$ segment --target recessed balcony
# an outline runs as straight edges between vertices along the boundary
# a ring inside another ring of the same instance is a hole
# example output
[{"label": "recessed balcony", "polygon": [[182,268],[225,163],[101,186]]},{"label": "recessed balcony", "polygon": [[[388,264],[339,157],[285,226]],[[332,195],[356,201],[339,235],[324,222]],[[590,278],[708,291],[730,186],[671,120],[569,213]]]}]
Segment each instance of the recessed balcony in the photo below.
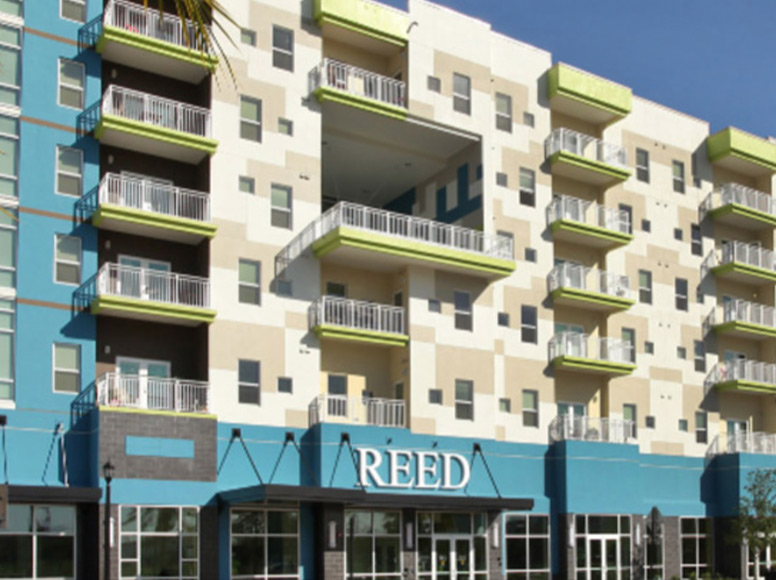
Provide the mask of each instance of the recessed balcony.
[{"label": "recessed balcony", "polygon": [[776,170],[776,144],[770,141],[732,127],[728,127],[707,138],[707,152],[709,160],[716,165],[735,172],[753,177],[760,177],[773,174]]},{"label": "recessed balcony", "polygon": [[308,313],[310,327],[319,339],[347,340],[384,346],[405,346],[410,342],[405,325],[405,308],[331,296],[324,296],[310,306]]},{"label": "recessed balcony", "polygon": [[109,145],[187,163],[196,164],[209,155],[215,153],[218,142],[211,138],[211,115],[208,109],[117,86],[111,84],[103,95],[100,118],[95,129],[95,136],[103,145]]},{"label": "recessed balcony", "polygon": [[770,363],[748,360],[737,360],[733,361],[725,361],[717,363],[706,378],[705,389],[707,393],[713,388],[722,391],[729,391],[758,394],[776,394],[776,365]]},{"label": "recessed balcony", "polygon": [[552,202],[547,209],[547,222],[553,234],[553,239],[567,241],[586,246],[602,248],[608,248],[628,244],[633,240],[632,227],[628,212],[614,208],[605,207],[590,201],[563,195],[555,195]]},{"label": "recessed balcony", "polygon": [[724,244],[720,251],[712,251],[704,260],[702,267],[702,273],[711,272],[718,277],[732,280],[752,285],[761,285],[772,284],[776,282],[776,258],[772,251],[764,249],[757,244],[752,244],[737,241]]},{"label": "recessed balcony", "polygon": [[203,52],[194,27],[191,22],[170,14],[161,17],[158,10],[135,3],[122,0],[110,0],[104,8],[102,28],[96,47],[97,52],[101,53],[104,59],[167,77],[197,84],[217,67],[218,59],[210,54]]},{"label": "recessed balcony", "polygon": [[81,204],[86,214],[91,216],[92,224],[97,228],[183,243],[195,244],[215,236],[217,227],[211,223],[209,194],[181,188],[150,179],[107,173],[103,178],[98,189],[84,196]]},{"label": "recessed balcony", "polygon": [[598,417],[576,416],[562,415],[554,418],[550,424],[549,431],[550,442],[556,442],[569,440],[611,443],[636,443],[636,426],[634,422],[629,420]]},{"label": "recessed balcony", "polygon": [[163,412],[208,414],[210,407],[209,384],[204,382],[162,377],[154,377],[142,375],[127,375],[113,372],[104,374],[96,380],[96,404],[100,407],[141,410]]},{"label": "recessed balcony", "polygon": [[365,425],[400,428],[406,427],[406,406],[404,400],[364,397],[357,398],[340,395],[323,394],[316,397],[310,404],[308,410],[309,423],[310,427],[320,423],[335,423]]},{"label": "recessed balcony", "polygon": [[629,375],[636,369],[633,345],[629,342],[614,338],[608,338],[596,337],[585,334],[572,332],[561,332],[552,337],[549,344],[549,354],[551,362],[556,370],[561,370],[610,375]]},{"label": "recessed balcony", "polygon": [[703,327],[705,334],[711,330],[718,334],[758,340],[776,338],[776,311],[773,307],[741,300],[732,300],[719,307],[713,309],[705,320]]},{"label": "recessed balcony", "polygon": [[716,436],[709,447],[708,455],[713,456],[725,454],[745,453],[750,454],[776,455],[776,434],[763,432],[742,432],[738,433],[731,433]]},{"label": "recessed balcony", "polygon": [[701,207],[701,216],[708,215],[715,222],[746,229],[758,229],[773,228],[776,224],[776,204],[772,195],[735,183],[723,184],[720,190],[710,193],[704,201]]},{"label": "recessed balcony", "polygon": [[217,311],[210,309],[210,284],[207,278],[179,274],[166,271],[134,267],[121,264],[106,263],[100,269],[97,275],[79,290],[83,301],[89,304],[92,314],[161,322],[191,326],[213,322]]},{"label": "recessed balcony", "polygon": [[630,113],[632,108],[632,90],[627,87],[578,69],[563,63],[558,63],[548,71],[548,95],[552,110],[598,125],[611,123],[624,117]]},{"label": "recessed balcony", "polygon": [[[314,7],[314,19],[323,28],[324,36],[336,38],[342,40],[342,35],[347,32],[359,36],[360,44],[373,39],[399,48],[407,47],[410,22],[408,14],[384,4],[367,0],[315,0]],[[358,43],[358,39],[352,42]]]},{"label": "recessed balcony", "polygon": [[409,265],[421,265],[478,276],[490,279],[510,275],[515,268],[513,242],[510,238],[403,214],[341,201],[311,223],[276,256],[276,274],[280,274],[293,260],[309,250],[316,258],[374,270],[395,271]]},{"label": "recessed balcony", "polygon": [[625,149],[618,145],[612,144],[582,133],[564,128],[558,128],[553,131],[545,141],[545,155],[550,164],[552,174],[566,177],[597,186],[609,186],[627,180],[632,173],[627,166],[627,158]]},{"label": "recessed balcony", "polygon": [[332,102],[354,107],[393,118],[403,120],[407,115],[407,88],[404,82],[338,61],[325,58],[322,63],[309,73],[309,84],[311,93],[321,102]]},{"label": "recessed balcony", "polygon": [[554,304],[567,304],[582,308],[603,311],[627,310],[635,303],[633,299],[628,276],[621,275],[579,265],[566,263],[556,266],[548,276],[548,285]]}]

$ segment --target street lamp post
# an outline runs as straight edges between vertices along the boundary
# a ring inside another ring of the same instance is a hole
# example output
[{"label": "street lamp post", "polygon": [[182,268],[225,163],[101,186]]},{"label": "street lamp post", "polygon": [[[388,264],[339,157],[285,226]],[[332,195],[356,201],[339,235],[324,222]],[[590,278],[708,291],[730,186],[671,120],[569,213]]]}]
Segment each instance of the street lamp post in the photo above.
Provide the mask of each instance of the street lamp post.
[{"label": "street lamp post", "polygon": [[104,521],[104,580],[111,580],[111,566],[110,545],[111,527],[110,523],[111,519],[111,484],[115,468],[109,459],[102,467],[103,474],[106,484],[106,495]]}]

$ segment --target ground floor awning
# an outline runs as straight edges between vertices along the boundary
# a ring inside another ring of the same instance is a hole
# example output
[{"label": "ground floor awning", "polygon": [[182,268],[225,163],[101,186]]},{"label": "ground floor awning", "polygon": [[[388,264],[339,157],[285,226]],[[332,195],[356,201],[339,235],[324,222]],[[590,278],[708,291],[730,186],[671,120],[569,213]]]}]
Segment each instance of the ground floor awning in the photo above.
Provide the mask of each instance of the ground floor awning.
[{"label": "ground floor awning", "polygon": [[102,495],[102,488],[92,487],[76,487],[36,486],[10,485],[8,489],[8,498],[11,503],[36,503],[69,504],[98,503]]}]

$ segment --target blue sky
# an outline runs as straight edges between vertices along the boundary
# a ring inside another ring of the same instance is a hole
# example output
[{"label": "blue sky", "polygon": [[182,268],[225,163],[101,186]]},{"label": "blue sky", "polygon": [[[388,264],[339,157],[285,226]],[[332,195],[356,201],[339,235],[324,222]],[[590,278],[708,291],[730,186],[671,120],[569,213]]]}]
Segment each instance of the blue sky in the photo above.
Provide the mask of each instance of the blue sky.
[{"label": "blue sky", "polygon": [[[563,61],[631,87],[635,94],[710,122],[713,131],[732,125],[762,136],[776,135],[776,0],[433,0],[440,4],[491,23],[495,30],[551,52],[554,61]],[[406,0],[380,0],[406,10]]]}]

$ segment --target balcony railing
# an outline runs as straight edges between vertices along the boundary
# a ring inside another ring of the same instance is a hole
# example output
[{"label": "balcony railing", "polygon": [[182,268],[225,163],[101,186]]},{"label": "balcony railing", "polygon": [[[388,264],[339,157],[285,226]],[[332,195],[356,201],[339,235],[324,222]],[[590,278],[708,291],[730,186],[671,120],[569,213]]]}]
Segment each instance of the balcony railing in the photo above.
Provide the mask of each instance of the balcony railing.
[{"label": "balcony railing", "polygon": [[702,267],[703,273],[717,266],[735,263],[741,263],[768,270],[776,271],[776,260],[774,256],[774,252],[763,248],[757,244],[750,244],[738,241],[732,241],[722,246],[721,251],[712,251],[704,260]]},{"label": "balcony railing", "polygon": [[555,195],[553,200],[547,209],[547,221],[548,225],[560,220],[569,220],[610,230],[625,234],[632,234],[630,216],[627,211],[602,206],[597,203],[564,195]]},{"label": "balcony railing", "polygon": [[403,308],[394,306],[354,300],[331,296],[324,296],[310,306],[308,313],[311,328],[321,325],[331,325],[366,331],[405,335],[405,312]]},{"label": "balcony railing", "polygon": [[701,217],[714,210],[727,205],[734,204],[740,205],[757,211],[776,216],[776,204],[772,195],[735,183],[728,183],[721,186],[720,191],[716,191],[709,194],[701,205]]},{"label": "balcony railing", "polygon": [[741,300],[731,300],[723,305],[721,310],[722,314],[721,320],[718,320],[718,316],[719,308],[713,309],[704,322],[703,331],[706,333],[711,330],[713,326],[733,322],[739,322],[763,326],[776,329],[776,311],[773,307]]},{"label": "balcony railing", "polygon": [[111,84],[103,95],[102,104],[102,115],[111,115],[138,122],[148,124],[165,129],[173,130],[204,138],[211,138],[211,117],[208,109],[117,86]]},{"label": "balcony railing", "polygon": [[138,299],[151,302],[161,302],[174,305],[198,308],[210,308],[210,285],[209,280],[205,278],[111,263],[106,263],[100,269],[97,276],[97,295],[107,295]]},{"label": "balcony railing", "polygon": [[573,264],[560,264],[553,269],[548,276],[548,281],[550,292],[560,288],[572,288],[627,299],[631,299],[631,290],[628,276],[621,275]]},{"label": "balcony railing", "polygon": [[588,441],[614,443],[625,443],[634,442],[636,438],[635,422],[629,420],[608,418],[564,415],[553,418],[549,428],[550,442],[569,440]]},{"label": "balcony railing", "polygon": [[487,234],[470,229],[412,216],[346,202],[340,202],[312,222],[276,256],[276,271],[281,271],[292,261],[300,255],[314,242],[339,227],[346,227],[381,234],[400,239],[425,243],[484,256],[510,260],[514,259],[513,240],[505,236]]},{"label": "balcony railing", "polygon": [[761,432],[740,432],[723,435],[719,435],[712,441],[707,454],[711,456],[723,454],[744,453],[755,454],[776,455],[776,434]]},{"label": "balcony railing", "polygon": [[404,400],[400,400],[377,398],[362,398],[348,397],[344,395],[327,395],[317,396],[309,406],[308,412],[310,426],[320,423],[331,422],[337,423],[360,424],[385,427],[397,427],[402,428],[406,426],[406,406]]},{"label": "balcony railing", "polygon": [[149,179],[136,178],[111,173],[107,173],[103,178],[99,187],[99,204],[110,204],[132,209],[140,210],[168,216],[206,222],[211,222],[210,207],[210,196],[204,193],[177,187]]},{"label": "balcony railing", "polygon": [[614,338],[596,337],[586,334],[571,332],[561,332],[553,336],[549,344],[550,360],[563,356],[597,360],[609,362],[631,364],[635,361],[633,345],[629,342]]},{"label": "balcony railing", "polygon": [[123,374],[113,372],[102,375],[96,382],[97,404],[101,406],[138,408],[137,409],[171,411],[195,413],[207,413],[209,409],[209,383],[203,382],[177,379]]},{"label": "balcony railing", "polygon": [[733,361],[725,361],[717,363],[709,374],[706,379],[706,392],[712,389],[716,384],[734,381],[746,381],[764,384],[772,386],[776,392],[776,364],[762,362],[749,360],[737,360]]},{"label": "balcony railing", "polygon": [[560,151],[569,153],[623,169],[627,169],[627,159],[626,150],[621,146],[605,142],[592,136],[565,128],[558,128],[553,131],[545,141],[545,153],[548,158]]},{"label": "balcony railing", "polygon": [[320,88],[326,88],[340,90],[355,96],[365,98],[399,108],[407,108],[406,86],[404,82],[363,69],[338,61],[330,59],[324,59],[322,63],[309,73],[309,88],[311,93]]},{"label": "balcony railing", "polygon": [[141,4],[117,0],[110,0],[104,10],[103,25],[118,28],[150,38],[170,43],[180,47],[196,50],[201,49],[196,29],[190,21],[184,21],[171,14],[164,14],[163,19],[157,10],[145,7]]}]

